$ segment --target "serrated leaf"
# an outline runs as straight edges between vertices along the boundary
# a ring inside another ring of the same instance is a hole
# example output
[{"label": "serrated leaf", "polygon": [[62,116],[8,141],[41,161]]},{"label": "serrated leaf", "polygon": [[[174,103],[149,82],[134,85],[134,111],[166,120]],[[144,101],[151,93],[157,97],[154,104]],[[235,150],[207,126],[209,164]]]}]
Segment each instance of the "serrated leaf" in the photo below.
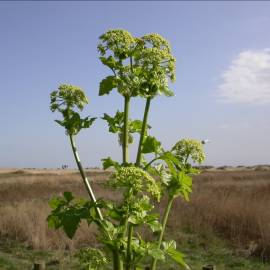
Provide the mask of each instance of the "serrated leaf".
[{"label": "serrated leaf", "polygon": [[[130,121],[129,126],[129,132],[132,133],[140,133],[141,131],[143,122],[140,120],[132,120],[134,121]],[[149,129],[152,127],[149,125],[147,125],[147,129]]]},{"label": "serrated leaf", "polygon": [[156,220],[155,220],[151,222],[148,222],[148,224],[150,227],[153,233],[154,232],[161,231],[162,229],[162,225]]},{"label": "serrated leaf", "polygon": [[56,229],[60,227],[61,225],[61,223],[58,217],[53,215],[49,215],[51,216],[48,216],[47,220],[48,224],[48,227],[51,228]]},{"label": "serrated leaf", "polygon": [[175,240],[171,240],[166,242],[164,242],[166,241],[162,242],[162,245],[164,249],[164,251],[166,251],[171,248],[176,249],[176,244]]},{"label": "serrated leaf", "polygon": [[178,251],[172,246],[171,246],[165,251],[167,255],[171,258],[181,266],[182,266],[189,270],[191,268],[185,263],[184,258],[184,254],[182,254],[182,253]]},{"label": "serrated leaf", "polygon": [[91,118],[89,117],[84,118],[86,119],[82,119],[81,124],[81,128],[89,128],[97,118],[95,117]]},{"label": "serrated leaf", "polygon": [[148,251],[148,255],[154,258],[155,259],[164,261],[165,260],[165,256],[163,251],[157,248],[149,248]]},{"label": "serrated leaf", "polygon": [[74,199],[74,197],[71,192],[64,192],[63,195],[67,202],[69,202]]},{"label": "serrated leaf", "polygon": [[49,206],[53,209],[55,209],[60,206],[63,202],[63,200],[59,198],[53,197],[55,198],[52,198],[49,202]]},{"label": "serrated leaf", "polygon": [[65,215],[62,222],[63,228],[67,236],[71,239],[72,239],[75,234],[76,230],[77,230],[81,219],[75,215],[72,214],[72,213],[69,215]]},{"label": "serrated leaf", "polygon": [[161,143],[160,142],[156,140],[156,138],[151,136],[147,136],[144,141],[142,147],[142,153],[146,154],[149,153],[158,153],[160,149],[161,145]]},{"label": "serrated leaf", "polygon": [[63,120],[64,121],[58,120],[54,120],[55,122],[64,127],[65,127],[65,121]]},{"label": "serrated leaf", "polygon": [[112,69],[116,68],[117,64],[117,63],[113,57],[111,56],[108,57],[108,58],[101,56],[103,57],[100,57],[101,62],[105,65]]},{"label": "serrated leaf", "polygon": [[114,76],[108,76],[100,82],[99,92],[99,96],[106,95],[104,94],[109,94],[111,90],[115,88],[117,86],[116,81]]},{"label": "serrated leaf", "polygon": [[114,117],[112,117],[109,115],[105,113],[104,112],[104,116],[101,118],[107,121],[109,127],[109,131],[112,133],[116,133],[121,131],[124,121],[124,113],[122,112],[117,111]]},{"label": "serrated leaf", "polygon": [[103,169],[106,170],[107,168],[114,167],[116,169],[120,168],[120,164],[117,162],[112,160],[111,157],[107,157],[109,158],[102,159],[103,165]]}]

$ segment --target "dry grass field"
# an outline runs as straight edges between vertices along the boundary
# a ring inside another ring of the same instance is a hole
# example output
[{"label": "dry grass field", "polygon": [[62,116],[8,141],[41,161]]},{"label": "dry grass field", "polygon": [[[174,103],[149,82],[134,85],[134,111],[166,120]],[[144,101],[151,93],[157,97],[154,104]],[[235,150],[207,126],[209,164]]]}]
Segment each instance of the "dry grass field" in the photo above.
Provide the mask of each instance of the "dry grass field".
[{"label": "dry grass field", "polygon": [[[176,201],[170,218],[168,231],[177,239],[180,245],[183,241],[183,233],[189,233],[195,235],[214,235],[229,242],[234,252],[243,257],[257,257],[261,262],[270,261],[270,169],[266,166],[252,168],[238,168],[234,170],[227,168],[221,168],[217,170],[206,170],[194,179],[194,187],[190,203],[185,203],[180,199]],[[48,229],[46,219],[49,213],[48,200],[55,195],[59,195],[66,191],[71,191],[78,196],[86,196],[83,185],[78,174],[74,171],[68,170],[2,170],[0,172],[0,241],[14,240],[29,248],[36,250],[72,250],[85,245],[95,245],[95,227],[88,228],[86,224],[83,224],[73,240],[67,239],[62,232]],[[111,173],[98,170],[91,170],[87,172],[91,180],[98,197],[111,198],[117,199],[118,195],[103,188],[103,182]],[[202,249],[207,247],[207,240],[197,243]],[[163,211],[164,201],[160,204],[160,211]]]}]

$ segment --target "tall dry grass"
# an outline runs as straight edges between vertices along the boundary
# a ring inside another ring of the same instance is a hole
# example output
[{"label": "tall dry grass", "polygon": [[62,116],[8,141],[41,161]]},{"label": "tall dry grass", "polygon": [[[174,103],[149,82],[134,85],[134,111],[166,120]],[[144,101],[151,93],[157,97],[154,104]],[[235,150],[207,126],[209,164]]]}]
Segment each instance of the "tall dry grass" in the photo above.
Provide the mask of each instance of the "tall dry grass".
[{"label": "tall dry grass", "polygon": [[[189,203],[184,202],[180,199],[175,202],[168,225],[173,232],[188,230],[199,233],[205,232],[216,233],[222,237],[229,240],[247,255],[259,256],[265,259],[270,259],[270,171],[258,171],[227,171],[205,172],[194,179],[194,189]],[[72,249],[83,245],[96,244],[95,236],[96,230],[93,226],[89,228],[83,223],[73,240],[69,240],[62,232],[47,229],[46,218],[49,213],[48,200],[54,195],[58,195],[65,191],[71,191],[78,196],[87,196],[78,174],[71,173],[65,174],[34,174],[21,172],[16,174],[0,174],[0,236],[19,240],[30,246],[40,249]],[[115,199],[118,195],[102,188],[102,182],[110,173],[94,172],[89,174],[93,182],[94,188],[98,195],[107,198]],[[164,200],[160,206],[160,212],[164,211]]]},{"label": "tall dry grass", "polygon": [[178,200],[174,207],[174,215],[171,215],[170,224],[172,229],[182,228],[183,229],[189,229],[196,232],[214,232],[226,239],[229,239],[234,245],[243,250],[244,255],[250,255],[259,256],[264,259],[270,259],[270,172],[266,171],[244,171],[240,172],[206,172],[196,178],[194,182],[194,189],[191,200],[188,204]]},{"label": "tall dry grass", "polygon": [[[78,173],[44,173],[40,174],[36,173],[28,173],[22,170],[11,173],[0,174],[0,237],[17,240],[36,249],[72,249],[77,247],[91,244],[96,245],[96,236],[95,238],[96,229],[94,225],[89,227],[84,223],[81,224],[80,228],[77,232],[75,238],[71,240],[67,238],[63,232],[49,229],[47,225],[46,219],[50,212],[48,201],[54,196],[61,195],[65,191],[72,191],[76,196],[83,197],[88,197]],[[106,178],[111,173],[103,172],[93,172],[88,174],[93,182],[93,186],[99,197],[102,197],[102,184]],[[105,197],[113,199],[117,198],[117,194],[109,193]]]}]

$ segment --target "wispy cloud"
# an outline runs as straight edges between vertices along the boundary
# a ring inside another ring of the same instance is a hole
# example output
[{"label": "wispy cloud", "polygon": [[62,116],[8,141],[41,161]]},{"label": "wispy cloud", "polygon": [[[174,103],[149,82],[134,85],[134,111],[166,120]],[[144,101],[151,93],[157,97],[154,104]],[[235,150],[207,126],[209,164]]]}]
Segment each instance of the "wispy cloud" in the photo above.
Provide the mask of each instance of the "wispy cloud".
[{"label": "wispy cloud", "polygon": [[218,95],[221,100],[229,102],[241,103],[260,104],[270,104],[270,49],[265,49],[263,50],[249,50],[241,52],[232,62],[229,68],[222,74],[223,82],[219,86],[218,91]]}]

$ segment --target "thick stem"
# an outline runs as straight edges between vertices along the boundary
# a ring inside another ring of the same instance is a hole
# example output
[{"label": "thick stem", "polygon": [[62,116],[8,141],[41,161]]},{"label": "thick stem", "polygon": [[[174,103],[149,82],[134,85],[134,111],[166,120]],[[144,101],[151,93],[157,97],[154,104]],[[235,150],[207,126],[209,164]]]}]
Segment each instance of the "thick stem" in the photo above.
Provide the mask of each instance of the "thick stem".
[{"label": "thick stem", "polygon": [[140,135],[140,139],[138,147],[136,162],[136,166],[138,166],[139,168],[141,161],[141,154],[142,146],[146,130],[147,125],[147,121],[150,105],[151,101],[151,97],[148,97],[146,101],[145,109],[144,114],[143,120],[141,133]]},{"label": "thick stem", "polygon": [[[72,149],[76,163],[82,178],[87,191],[90,197],[93,202],[96,202],[96,199],[90,184],[87,178],[83,168],[81,164],[81,162],[75,145],[74,140],[72,135],[69,135],[70,141],[72,148]],[[101,212],[99,208],[97,207],[95,207],[97,214],[100,220],[103,220],[103,217]]]},{"label": "thick stem", "polygon": [[131,246],[133,231],[133,225],[131,224],[129,224],[128,233],[128,237],[127,250],[126,267],[125,269],[128,270],[132,269],[131,268],[132,253]]},{"label": "thick stem", "polygon": [[[174,198],[175,197],[169,197],[169,199],[163,216],[162,225],[162,229],[159,235],[158,242],[158,248],[160,248],[163,238],[163,237],[165,230],[169,214]],[[155,259],[153,259],[151,267],[151,270],[156,270],[156,266],[157,260]]]},{"label": "thick stem", "polygon": [[125,97],[124,111],[124,115],[123,138],[123,142],[122,146],[123,150],[123,164],[127,163],[128,161],[128,141],[129,135],[128,128],[129,110],[130,97],[126,96]]},{"label": "thick stem", "polygon": [[122,266],[119,254],[119,252],[116,248],[114,251],[113,249],[113,270],[122,270],[123,268],[123,266]]}]

